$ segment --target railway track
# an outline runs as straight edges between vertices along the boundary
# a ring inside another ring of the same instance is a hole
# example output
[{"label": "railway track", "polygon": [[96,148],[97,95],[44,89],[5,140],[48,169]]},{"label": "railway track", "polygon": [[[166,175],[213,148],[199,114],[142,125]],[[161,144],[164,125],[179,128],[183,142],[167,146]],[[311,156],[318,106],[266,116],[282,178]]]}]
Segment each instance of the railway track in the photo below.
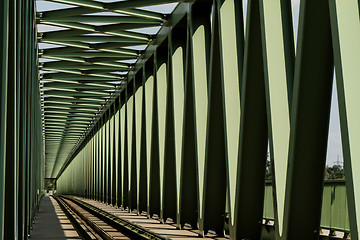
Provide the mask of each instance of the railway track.
[{"label": "railway track", "polygon": [[118,218],[118,217],[77,199],[66,196],[53,196],[60,206],[77,231],[80,237],[86,240],[103,239],[107,240],[120,239],[140,239],[138,240],[149,239],[160,240],[167,239],[125,220]]}]

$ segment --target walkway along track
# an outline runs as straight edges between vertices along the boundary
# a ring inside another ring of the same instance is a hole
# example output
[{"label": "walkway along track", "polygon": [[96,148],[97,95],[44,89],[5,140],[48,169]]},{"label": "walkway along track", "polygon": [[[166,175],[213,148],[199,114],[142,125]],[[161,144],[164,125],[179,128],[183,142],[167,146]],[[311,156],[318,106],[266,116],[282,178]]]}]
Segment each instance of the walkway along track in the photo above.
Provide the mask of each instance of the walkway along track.
[{"label": "walkway along track", "polygon": [[111,214],[77,199],[66,196],[53,196],[60,206],[83,239],[103,239],[107,240],[120,239],[140,239],[138,240],[148,239],[161,240],[166,239],[132,223],[117,217]]}]

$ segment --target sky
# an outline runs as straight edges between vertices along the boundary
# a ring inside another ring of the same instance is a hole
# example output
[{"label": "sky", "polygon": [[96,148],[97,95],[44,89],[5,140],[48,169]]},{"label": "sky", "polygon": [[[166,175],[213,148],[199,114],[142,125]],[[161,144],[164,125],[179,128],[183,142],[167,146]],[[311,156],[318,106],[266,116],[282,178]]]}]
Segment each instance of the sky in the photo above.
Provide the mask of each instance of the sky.
[{"label": "sky", "polygon": [[[339,113],[337,95],[337,91],[334,77],[333,85],[332,100],[330,117],[329,134],[328,141],[327,158],[326,163],[330,166],[336,164],[339,160],[341,165],[343,161],[340,128]],[[53,10],[61,8],[67,7],[68,5],[37,0],[37,11]],[[299,14],[300,0],[292,0],[293,18],[294,30],[295,40],[297,37],[298,22]],[[142,9],[161,11],[164,13],[168,13],[171,12],[175,5],[173,4],[167,4],[160,7],[147,7]],[[243,0],[244,10],[244,16],[246,21],[247,0]],[[39,31],[46,31],[48,27],[43,26],[39,26]],[[103,2],[113,2],[119,0],[100,0]],[[45,43],[42,47],[47,48],[51,46]],[[153,31],[157,31],[155,28]],[[295,42],[296,45],[296,39]]]}]

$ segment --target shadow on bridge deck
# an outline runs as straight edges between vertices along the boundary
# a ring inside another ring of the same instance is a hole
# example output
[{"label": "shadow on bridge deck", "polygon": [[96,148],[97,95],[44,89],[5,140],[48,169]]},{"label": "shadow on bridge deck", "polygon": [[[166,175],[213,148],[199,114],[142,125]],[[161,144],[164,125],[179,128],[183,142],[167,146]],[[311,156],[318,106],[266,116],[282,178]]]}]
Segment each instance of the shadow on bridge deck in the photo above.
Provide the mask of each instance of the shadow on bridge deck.
[{"label": "shadow on bridge deck", "polygon": [[55,239],[60,240],[64,239],[69,240],[81,239],[71,223],[66,216],[56,201],[48,196],[46,196],[41,200],[39,212],[35,218],[35,223],[31,232],[30,238],[33,240],[48,240]]}]

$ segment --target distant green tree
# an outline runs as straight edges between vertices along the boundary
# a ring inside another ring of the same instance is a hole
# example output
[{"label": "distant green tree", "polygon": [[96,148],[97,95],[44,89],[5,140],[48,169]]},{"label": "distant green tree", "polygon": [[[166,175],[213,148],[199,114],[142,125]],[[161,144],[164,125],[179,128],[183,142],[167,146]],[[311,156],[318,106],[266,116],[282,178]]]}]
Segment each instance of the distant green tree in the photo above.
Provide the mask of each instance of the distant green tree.
[{"label": "distant green tree", "polygon": [[271,180],[271,165],[269,153],[268,151],[267,156],[266,165],[265,180]]},{"label": "distant green tree", "polygon": [[343,167],[340,165],[334,165],[330,167],[328,166],[326,166],[325,173],[325,179],[345,179],[345,173]]}]

